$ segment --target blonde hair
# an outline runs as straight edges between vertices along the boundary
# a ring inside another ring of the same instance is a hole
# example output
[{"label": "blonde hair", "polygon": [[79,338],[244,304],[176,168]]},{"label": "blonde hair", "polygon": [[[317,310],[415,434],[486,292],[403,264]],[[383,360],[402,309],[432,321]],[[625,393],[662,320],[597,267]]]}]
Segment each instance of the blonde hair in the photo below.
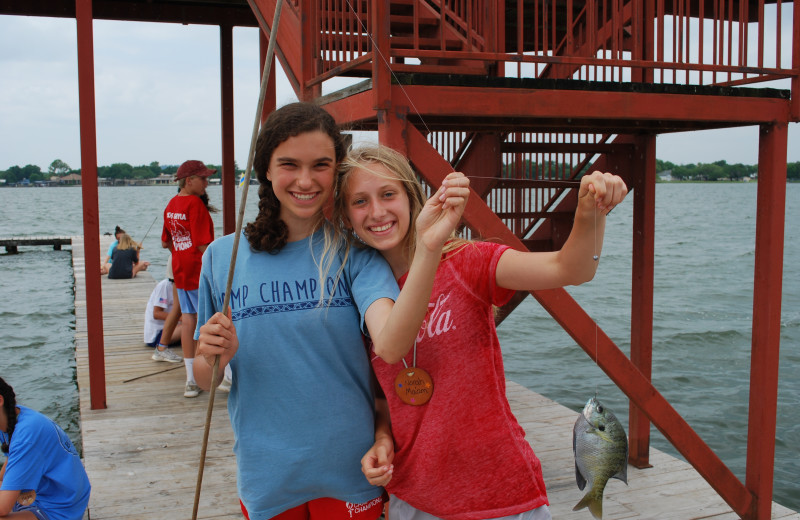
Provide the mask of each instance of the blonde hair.
[{"label": "blonde hair", "polygon": [[123,250],[132,249],[139,249],[141,245],[134,241],[131,236],[126,233],[122,233],[120,237],[118,242],[117,249]]},{"label": "blonde hair", "polygon": [[[398,181],[403,185],[409,201],[410,227],[402,243],[408,264],[413,260],[417,238],[416,220],[425,205],[426,199],[421,183],[408,160],[401,154],[388,146],[368,144],[352,150],[342,162],[340,166],[336,187],[333,217],[337,230],[344,232],[347,206],[346,196],[351,173],[357,169],[362,169],[374,175]],[[472,241],[456,237],[455,231],[443,249],[443,254],[451,252]],[[382,165],[394,175],[389,176],[370,167],[370,165]],[[346,233],[346,238],[351,242],[358,243],[352,233]]]}]

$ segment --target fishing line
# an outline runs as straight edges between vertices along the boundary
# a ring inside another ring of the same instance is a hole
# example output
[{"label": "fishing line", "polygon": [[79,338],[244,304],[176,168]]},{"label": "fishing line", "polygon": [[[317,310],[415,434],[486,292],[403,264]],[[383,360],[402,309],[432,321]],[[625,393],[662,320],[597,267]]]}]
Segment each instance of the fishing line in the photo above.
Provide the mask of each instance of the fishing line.
[{"label": "fishing line", "polygon": [[[247,164],[244,175],[245,179],[239,209],[234,237],[225,293],[222,310],[223,315],[228,313],[232,285],[236,262],[239,241],[244,218],[245,207],[258,134],[260,126],[267,86],[270,75],[272,62],[283,0],[277,0],[262,76],[260,89]],[[196,486],[192,520],[196,520],[205,462],[216,387],[216,383],[220,362],[220,355],[216,355],[213,363],[206,419]]]},{"label": "fishing line", "polygon": [[[595,199],[594,216],[594,225],[593,236],[594,240],[593,253],[594,251],[593,259],[595,263],[599,262],[599,257],[597,247],[597,210],[596,201]],[[599,358],[598,335],[598,329],[599,327],[596,320],[593,319],[595,336],[595,359],[596,367],[599,368]],[[595,400],[597,397],[599,383],[596,380],[595,395]],[[597,296],[597,289],[594,289],[595,297]],[[600,266],[596,266],[596,268]]]},{"label": "fishing line", "polygon": [[355,17],[359,25],[367,36],[371,43],[374,51],[379,56],[389,72],[395,80],[406,98],[414,111],[419,118],[426,130],[428,134],[432,133],[419,112],[397,76],[392,69],[388,61],[379,48],[372,36],[371,33],[363,22],[360,17],[351,4],[350,0],[346,0],[347,5]]}]

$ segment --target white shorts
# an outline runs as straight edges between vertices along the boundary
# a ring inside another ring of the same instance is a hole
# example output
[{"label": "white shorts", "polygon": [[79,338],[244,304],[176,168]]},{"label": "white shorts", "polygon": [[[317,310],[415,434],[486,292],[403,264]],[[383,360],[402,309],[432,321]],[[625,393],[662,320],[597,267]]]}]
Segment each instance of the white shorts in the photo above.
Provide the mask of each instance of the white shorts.
[{"label": "white shorts", "polygon": [[[389,510],[387,520],[441,520],[439,518],[427,513],[418,510],[394,495],[390,495]],[[548,505],[544,505],[536,509],[521,513],[497,518],[487,519],[485,520],[553,520]]]}]

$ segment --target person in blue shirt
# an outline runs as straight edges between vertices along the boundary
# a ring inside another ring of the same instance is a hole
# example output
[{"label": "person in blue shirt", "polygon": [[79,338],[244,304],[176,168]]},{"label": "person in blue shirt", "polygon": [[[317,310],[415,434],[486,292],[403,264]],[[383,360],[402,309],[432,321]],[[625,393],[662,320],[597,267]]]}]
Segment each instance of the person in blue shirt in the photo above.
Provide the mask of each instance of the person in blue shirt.
[{"label": "person in blue shirt", "polygon": [[17,404],[14,389],[0,377],[0,440],[3,452],[7,457],[0,472],[0,518],[19,520],[82,520],[89,501],[91,486],[77,451],[65,432],[49,418],[34,410]]}]

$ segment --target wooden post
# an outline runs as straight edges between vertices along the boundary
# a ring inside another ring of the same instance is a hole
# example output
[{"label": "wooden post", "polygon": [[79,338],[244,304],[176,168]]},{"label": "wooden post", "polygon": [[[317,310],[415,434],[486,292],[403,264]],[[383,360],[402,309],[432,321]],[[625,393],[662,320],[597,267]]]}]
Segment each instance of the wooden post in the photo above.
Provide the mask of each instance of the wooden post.
[{"label": "wooden post", "polygon": [[793,13],[794,17],[793,24],[793,37],[792,49],[794,49],[792,56],[792,66],[795,74],[791,80],[791,92],[790,117],[793,122],[800,122],[800,74],[800,45],[800,0],[794,0]]},{"label": "wooden post", "polygon": [[779,364],[784,228],[786,188],[788,126],[785,122],[761,126],[759,140],[758,177],[752,341],[746,479],[745,485],[754,497],[752,509],[745,519],[770,519],[772,503]]},{"label": "wooden post", "polygon": [[100,244],[97,161],[96,125],[93,53],[93,17],[91,0],[76,0],[77,45],[79,88],[80,136],[84,243],[88,353],[91,409],[103,409],[107,407],[106,399],[102,300],[100,272]]},{"label": "wooden post", "polygon": [[[655,134],[636,138],[635,156],[633,164],[640,165],[642,174],[629,176],[633,182],[634,205],[633,211],[632,270],[631,335],[631,361],[647,379],[651,381],[652,369],[653,295],[654,287],[654,243],[655,221],[656,141]],[[638,468],[650,467],[649,458],[650,422],[644,412],[631,402],[629,409],[629,463]]]},{"label": "wooden post", "polygon": [[378,121],[379,141],[383,144],[389,145],[398,139],[388,136],[392,133],[389,119],[393,117],[390,111],[392,103],[391,88],[391,80],[389,34],[390,19],[388,2],[373,2],[371,17],[373,38],[372,43],[372,83],[373,101]]},{"label": "wooden post", "polygon": [[[275,110],[277,103],[275,57],[271,57],[270,70],[274,72],[270,73],[261,115],[261,124],[265,121],[269,114]],[[259,31],[259,54],[260,60],[259,77],[263,76],[263,71],[266,64],[266,59],[268,47],[268,37],[263,31]]]},{"label": "wooden post", "polygon": [[223,234],[229,234],[234,231],[236,224],[236,209],[235,190],[237,184],[235,170],[234,137],[234,100],[233,77],[233,50],[232,25],[220,25],[220,53],[221,61],[220,66],[221,88],[221,134],[222,158],[221,173],[222,188]]},{"label": "wooden post", "polygon": [[321,84],[308,85],[309,81],[316,77],[318,70],[318,54],[323,52],[321,48],[321,37],[319,27],[319,6],[317,2],[300,2],[301,35],[300,33],[301,51],[300,91],[298,95],[301,101],[312,102],[321,95]]}]

